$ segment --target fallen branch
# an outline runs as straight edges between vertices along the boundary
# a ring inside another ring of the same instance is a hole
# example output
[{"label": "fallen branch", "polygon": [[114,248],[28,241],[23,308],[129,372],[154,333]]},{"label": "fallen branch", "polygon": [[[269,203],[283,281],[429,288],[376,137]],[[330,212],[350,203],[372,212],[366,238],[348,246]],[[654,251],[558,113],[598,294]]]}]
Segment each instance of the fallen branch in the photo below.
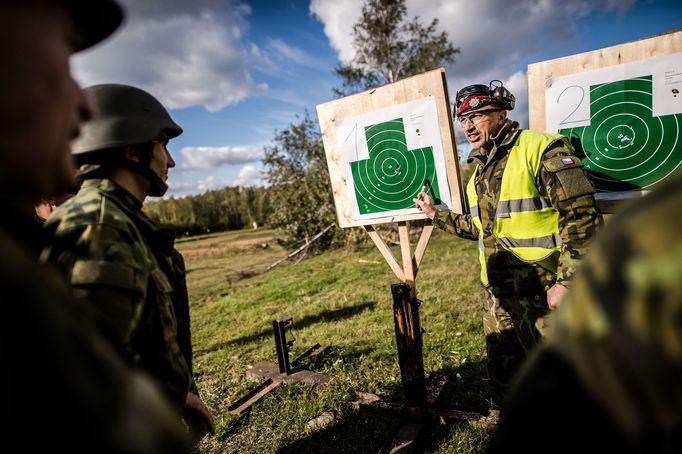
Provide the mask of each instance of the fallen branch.
[{"label": "fallen branch", "polygon": [[332,223],[322,231],[318,233],[312,238],[299,248],[291,253],[287,256],[283,258],[278,260],[272,264],[267,267],[264,271],[265,272],[275,267],[292,257],[305,250],[316,240],[329,230],[336,224]]}]

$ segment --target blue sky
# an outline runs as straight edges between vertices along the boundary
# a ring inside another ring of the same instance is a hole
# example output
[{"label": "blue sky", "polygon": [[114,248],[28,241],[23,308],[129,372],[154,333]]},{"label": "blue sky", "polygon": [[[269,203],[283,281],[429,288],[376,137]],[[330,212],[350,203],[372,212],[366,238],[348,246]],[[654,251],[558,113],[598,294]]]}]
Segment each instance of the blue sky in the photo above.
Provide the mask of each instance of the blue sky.
[{"label": "blue sky", "polygon": [[[263,148],[270,143],[276,130],[284,129],[307,109],[315,119],[315,105],[333,99],[332,88],[339,85],[333,68],[353,57],[351,29],[359,16],[363,0],[295,0],[288,1],[206,0],[120,0],[128,12],[126,22],[109,40],[75,57],[72,65],[76,79],[84,86],[100,83],[125,83],[145,89],[162,101],[185,132],[169,145],[178,166],[170,172],[168,196],[182,196],[228,185],[263,185],[260,160]],[[527,126],[527,64],[592,50],[682,28],[682,2],[669,0],[572,0],[407,0],[408,16],[418,15],[425,23],[439,17],[439,30],[447,31],[454,46],[462,49],[454,64],[446,67],[450,95],[463,85],[502,79],[517,97],[517,109],[509,115]],[[466,147],[460,147],[460,155],[466,154]]]}]

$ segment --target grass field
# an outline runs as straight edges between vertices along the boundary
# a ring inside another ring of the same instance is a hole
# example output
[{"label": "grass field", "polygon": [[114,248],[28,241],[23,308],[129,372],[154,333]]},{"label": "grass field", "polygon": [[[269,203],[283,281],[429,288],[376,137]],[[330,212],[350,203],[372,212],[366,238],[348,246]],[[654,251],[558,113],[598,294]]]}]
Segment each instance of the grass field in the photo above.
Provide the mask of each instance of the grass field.
[{"label": "grass field", "polygon": [[[402,392],[393,325],[390,284],[398,282],[373,244],[355,251],[337,250],[296,262],[289,261],[263,274],[263,269],[287,254],[274,240],[272,230],[230,232],[180,241],[177,246],[186,258],[191,305],[195,373],[202,396],[216,416],[217,434],[201,443],[200,452],[279,453],[376,453],[398,422],[399,415],[352,408],[355,391],[366,391],[401,400]],[[485,379],[485,351],[480,312],[482,293],[478,280],[476,244],[441,232],[434,232],[417,278],[418,297],[425,302],[420,307],[426,375],[442,371],[450,379],[440,401],[465,410],[488,413],[490,391]],[[238,417],[227,414],[227,407],[260,382],[247,380],[245,370],[262,360],[277,361],[272,333],[273,319],[294,319],[292,358],[316,343],[331,346],[325,354],[305,364],[308,368],[334,377],[329,384],[318,386],[299,384],[280,386],[255,405],[250,413]],[[453,425],[433,424],[421,441],[421,451],[437,453],[482,452],[491,428],[464,422]],[[333,415],[333,422],[322,429],[311,429],[305,424],[324,413]]]}]

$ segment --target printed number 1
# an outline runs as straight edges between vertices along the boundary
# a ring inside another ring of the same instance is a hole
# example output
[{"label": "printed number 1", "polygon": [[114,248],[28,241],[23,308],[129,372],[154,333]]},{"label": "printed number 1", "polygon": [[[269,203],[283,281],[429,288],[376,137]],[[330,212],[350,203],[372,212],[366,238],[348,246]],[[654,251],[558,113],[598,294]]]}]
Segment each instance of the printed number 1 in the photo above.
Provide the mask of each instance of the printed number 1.
[{"label": "printed number 1", "polygon": [[356,155],[356,160],[359,160],[358,148],[357,139],[357,124],[355,124],[353,128],[349,133],[347,137],[345,138],[344,143],[348,142],[348,140],[353,133],[354,135],[354,139]]}]

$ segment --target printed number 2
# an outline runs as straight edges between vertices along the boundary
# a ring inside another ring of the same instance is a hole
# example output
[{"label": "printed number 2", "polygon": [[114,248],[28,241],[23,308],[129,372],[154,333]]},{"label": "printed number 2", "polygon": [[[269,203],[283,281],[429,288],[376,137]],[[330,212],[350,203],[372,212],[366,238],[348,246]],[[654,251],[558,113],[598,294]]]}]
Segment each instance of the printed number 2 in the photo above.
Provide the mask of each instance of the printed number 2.
[{"label": "printed number 2", "polygon": [[576,104],[574,109],[558,124],[561,125],[586,121],[589,119],[569,119],[578,109],[581,105],[585,98],[585,94],[584,89],[580,86],[576,85],[572,85],[565,88],[560,94],[557,99],[557,104],[559,104],[563,95],[570,89],[574,89],[571,96],[567,95],[565,99],[570,103],[569,108],[576,100],[579,97]]}]

